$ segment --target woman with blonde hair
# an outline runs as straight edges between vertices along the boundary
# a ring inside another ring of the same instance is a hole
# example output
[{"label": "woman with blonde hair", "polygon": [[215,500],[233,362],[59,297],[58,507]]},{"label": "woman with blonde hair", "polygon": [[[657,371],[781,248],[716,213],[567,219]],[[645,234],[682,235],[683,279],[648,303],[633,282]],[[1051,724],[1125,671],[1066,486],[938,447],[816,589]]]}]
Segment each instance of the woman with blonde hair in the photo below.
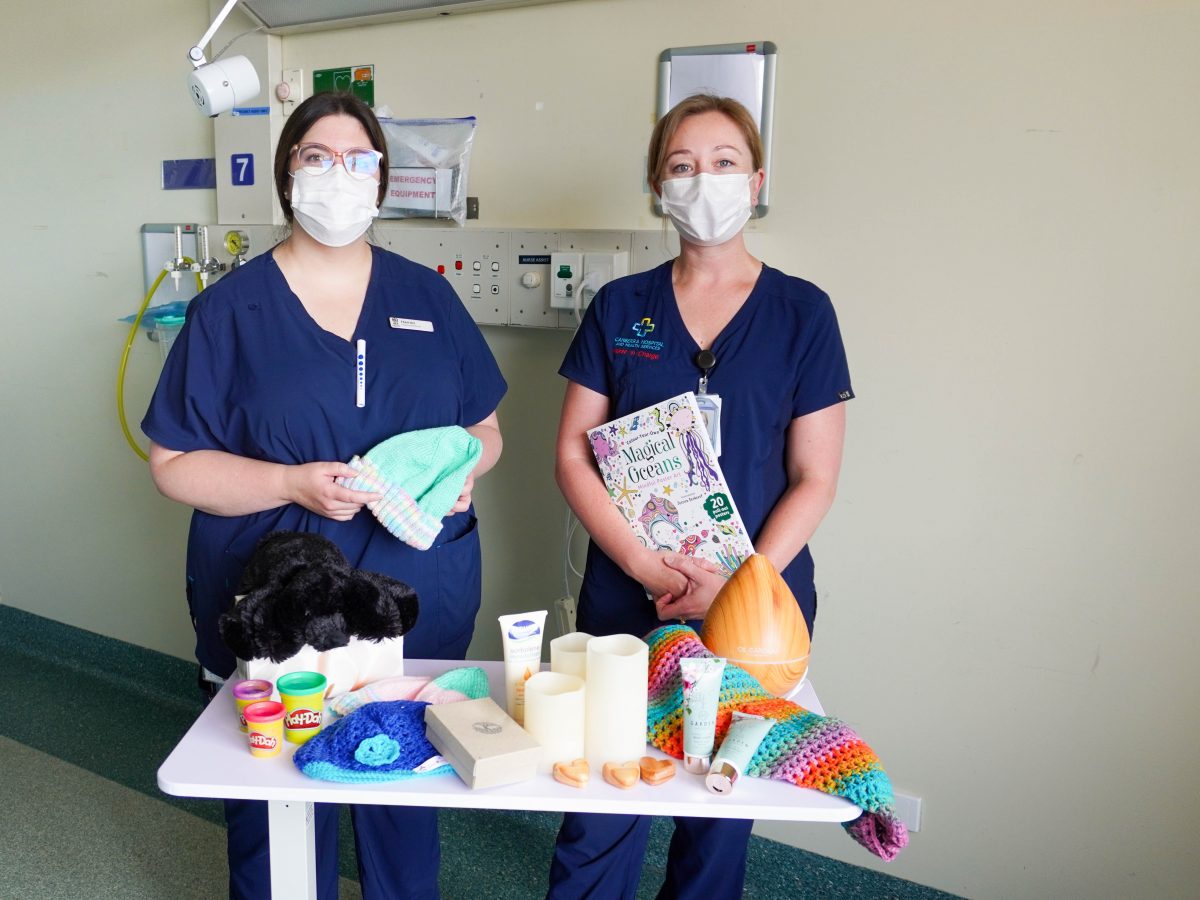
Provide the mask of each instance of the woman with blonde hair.
[{"label": "woman with blonde hair", "polygon": [[[592,536],[578,610],[579,629],[592,634],[647,633],[665,621],[685,620],[698,629],[723,580],[715,568],[679,554],[658,551],[640,542],[610,502],[585,436],[591,428],[684,392],[705,390],[719,411],[720,464],[756,551],[765,555],[791,586],[811,631],[816,612],[813,564],[807,544],[833,501],[840,469],[845,423],[844,401],[854,397],[835,313],[827,295],[814,285],[771,268],[748,252],[742,235],[764,181],[762,142],[754,120],[743,106],[727,98],[699,95],[683,100],[657,123],[650,142],[647,175],[680,236],[680,256],[656,269],[610,282],[594,299],[559,371],[568,380],[557,440],[556,478],[565,498]],[[651,819],[639,816],[567,813],[558,836],[550,876],[550,898],[633,898],[636,894]],[[660,898],[741,898],[751,821],[677,817]],[[633,335],[640,337],[637,354],[624,352]]]}]

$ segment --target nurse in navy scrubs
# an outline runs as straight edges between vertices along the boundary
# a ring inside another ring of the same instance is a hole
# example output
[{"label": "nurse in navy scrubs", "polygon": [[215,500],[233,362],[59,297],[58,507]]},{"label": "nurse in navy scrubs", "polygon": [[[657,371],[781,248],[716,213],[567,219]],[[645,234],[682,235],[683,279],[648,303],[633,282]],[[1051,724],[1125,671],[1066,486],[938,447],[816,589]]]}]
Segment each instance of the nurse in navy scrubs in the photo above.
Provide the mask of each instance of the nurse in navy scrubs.
[{"label": "nurse in navy scrubs", "polygon": [[[507,387],[488,347],[451,287],[435,272],[367,243],[366,234],[386,190],[387,150],[382,131],[370,108],[348,94],[320,93],[301,103],[285,122],[274,162],[276,189],[291,234],[277,246],[220,279],[192,303],[186,324],[174,344],[142,427],[152,441],[149,467],[161,493],[194,507],[187,553],[187,599],[197,636],[197,657],[205,672],[226,678],[236,662],[219,638],[216,620],[231,603],[242,570],[260,538],[277,529],[321,534],[338,545],[354,567],[389,575],[413,586],[421,602],[418,623],[405,637],[406,656],[462,660],[471,639],[481,591],[480,546],[470,499],[473,480],[497,463],[502,442],[495,410]],[[416,551],[386,531],[363,505],[377,496],[339,486],[334,479],[355,473],[345,462],[398,433],[458,424],[483,442],[482,457],[431,550]],[[352,806],[362,888],[365,898],[436,898],[439,855],[436,810],[380,805]],[[231,897],[269,897],[266,803],[227,800]],[[318,879],[321,898],[337,898],[337,808],[317,806]],[[365,391],[356,396],[356,347],[365,340]]]},{"label": "nurse in navy scrubs", "polygon": [[[680,235],[681,255],[653,270],[616,280],[597,293],[559,371],[568,379],[557,442],[557,482],[591,537],[578,614],[578,628],[592,634],[647,633],[665,621],[685,620],[698,629],[723,580],[719,574],[686,557],[657,551],[642,544],[610,502],[585,435],[592,428],[688,390],[700,393],[702,379],[710,405],[720,404],[720,464],[756,550],[767,556],[791,587],[811,629],[816,613],[813,564],[807,544],[834,499],[842,455],[846,401],[853,396],[844,350],[831,300],[817,286],[769,267],[746,251],[742,233],[764,180],[762,144],[752,116],[735,100],[699,95],[682,101],[656,124],[648,152],[648,179]],[[559,833],[550,876],[550,898],[632,898],[636,894],[650,822],[647,817],[567,813]],[[751,821],[677,818],[661,898],[741,898]]]}]

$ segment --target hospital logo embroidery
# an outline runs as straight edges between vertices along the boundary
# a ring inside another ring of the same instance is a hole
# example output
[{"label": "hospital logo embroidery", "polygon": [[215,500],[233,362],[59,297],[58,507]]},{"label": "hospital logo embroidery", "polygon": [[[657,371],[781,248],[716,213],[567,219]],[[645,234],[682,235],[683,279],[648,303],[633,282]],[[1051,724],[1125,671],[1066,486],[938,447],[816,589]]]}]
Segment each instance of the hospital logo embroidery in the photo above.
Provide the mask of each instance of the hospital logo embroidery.
[{"label": "hospital logo embroidery", "polygon": [[636,337],[618,336],[613,341],[613,356],[630,356],[655,361],[659,359],[665,343],[659,340],[654,340],[649,336],[656,330],[656,325],[650,317],[646,316],[634,321],[629,328]]}]

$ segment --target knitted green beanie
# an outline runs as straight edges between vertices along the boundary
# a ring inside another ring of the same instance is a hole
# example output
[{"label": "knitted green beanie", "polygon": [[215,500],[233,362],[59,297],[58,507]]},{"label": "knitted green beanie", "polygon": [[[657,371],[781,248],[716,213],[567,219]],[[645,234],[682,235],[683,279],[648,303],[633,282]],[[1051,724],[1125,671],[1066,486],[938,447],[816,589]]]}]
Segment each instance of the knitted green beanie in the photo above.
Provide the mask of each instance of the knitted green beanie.
[{"label": "knitted green beanie", "polygon": [[460,426],[448,426],[399,434],[375,446],[363,456],[353,458],[347,463],[359,472],[354,478],[339,478],[338,482],[354,490],[375,491],[384,495],[381,499],[368,504],[372,512],[391,533],[418,549],[429,549],[441,528],[441,522],[460,496],[468,476],[477,464],[482,454],[482,443]]}]

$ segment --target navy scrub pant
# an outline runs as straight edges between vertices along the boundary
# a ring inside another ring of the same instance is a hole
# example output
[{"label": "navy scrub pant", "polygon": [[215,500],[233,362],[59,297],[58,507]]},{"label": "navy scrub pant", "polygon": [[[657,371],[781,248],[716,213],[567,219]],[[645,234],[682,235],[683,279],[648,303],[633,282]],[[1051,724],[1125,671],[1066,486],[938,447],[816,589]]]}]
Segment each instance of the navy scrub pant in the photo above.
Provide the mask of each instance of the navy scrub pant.
[{"label": "navy scrub pant", "polygon": [[[632,900],[636,895],[652,819],[645,816],[566,813],[557,838],[550,874],[548,900]],[[659,900],[741,900],[746,868],[746,853],[753,820],[677,817],[668,855],[666,879],[658,895]]]}]

